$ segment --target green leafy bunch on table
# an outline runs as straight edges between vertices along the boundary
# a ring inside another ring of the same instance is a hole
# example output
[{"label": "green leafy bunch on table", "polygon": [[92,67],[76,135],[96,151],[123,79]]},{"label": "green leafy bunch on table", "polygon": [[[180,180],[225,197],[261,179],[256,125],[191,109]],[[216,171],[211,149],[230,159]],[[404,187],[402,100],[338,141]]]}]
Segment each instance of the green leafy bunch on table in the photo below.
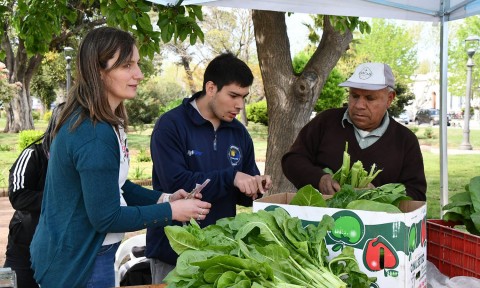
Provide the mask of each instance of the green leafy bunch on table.
[{"label": "green leafy bunch on table", "polygon": [[164,229],[173,248],[179,255],[176,268],[164,279],[169,287],[309,287],[314,288],[369,287],[377,278],[370,278],[359,269],[352,247],[345,247],[339,255],[329,261],[327,260],[328,252],[325,241],[326,234],[333,228],[334,222],[332,217],[327,215],[317,224],[309,224],[304,228],[300,219],[289,215],[283,208],[277,208],[273,211],[259,211],[255,213],[240,213],[233,217],[221,219],[214,224],[201,229],[193,218],[188,226],[169,226]]}]

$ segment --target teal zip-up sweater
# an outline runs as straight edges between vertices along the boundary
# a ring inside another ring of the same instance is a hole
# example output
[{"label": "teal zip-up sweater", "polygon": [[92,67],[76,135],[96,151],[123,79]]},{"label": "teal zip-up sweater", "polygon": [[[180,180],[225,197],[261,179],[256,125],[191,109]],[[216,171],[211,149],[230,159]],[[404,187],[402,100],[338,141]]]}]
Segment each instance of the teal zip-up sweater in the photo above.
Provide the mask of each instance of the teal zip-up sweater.
[{"label": "teal zip-up sweater", "polygon": [[111,124],[101,123],[94,124],[87,118],[74,130],[69,129],[76,117],[72,117],[62,127],[52,143],[40,218],[33,240],[30,247],[32,267],[35,272],[35,280],[43,287],[84,287],[91,276],[94,261],[107,233],[112,232],[126,232],[139,230],[149,227],[159,227],[171,224],[172,211],[169,203],[156,204],[162,192],[153,191],[127,181],[122,188],[124,198],[128,205],[120,207],[119,184],[119,175],[120,155],[118,138]]}]

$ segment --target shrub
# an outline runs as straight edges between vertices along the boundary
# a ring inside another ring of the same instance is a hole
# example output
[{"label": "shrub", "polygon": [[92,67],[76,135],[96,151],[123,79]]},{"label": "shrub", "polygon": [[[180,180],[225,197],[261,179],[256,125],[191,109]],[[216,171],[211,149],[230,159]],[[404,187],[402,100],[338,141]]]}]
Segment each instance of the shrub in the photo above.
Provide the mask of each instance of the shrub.
[{"label": "shrub", "polygon": [[36,111],[32,111],[32,117],[34,121],[36,121],[40,119],[40,112]]},{"label": "shrub", "polygon": [[160,109],[160,115],[164,115],[163,114],[178,106],[183,102],[183,99],[176,99],[169,102],[164,106],[163,105]]},{"label": "shrub", "polygon": [[256,123],[260,123],[264,125],[268,126],[268,120],[267,105],[266,100],[263,100],[258,102],[247,105],[247,118],[248,120]]},{"label": "shrub", "polygon": [[408,128],[415,134],[419,131],[419,130],[418,126],[412,126]]},{"label": "shrub", "polygon": [[40,139],[40,138],[43,134],[43,132],[38,130],[24,130],[19,133],[19,147],[20,151],[21,151],[31,144],[35,142]]},{"label": "shrub", "polygon": [[138,167],[135,167],[131,176],[132,179],[136,180],[143,179],[144,175],[143,174],[143,170],[144,172],[145,168],[141,168],[137,166]]},{"label": "shrub", "polygon": [[129,118],[130,125],[135,126],[142,126],[142,125],[154,123],[154,122],[158,116],[159,104],[154,101],[154,99],[150,98],[137,97],[134,99],[132,99],[126,102],[126,107]]},{"label": "shrub", "polygon": [[147,154],[147,150],[143,147],[139,149],[141,150],[140,151],[137,157],[137,161],[140,162],[149,162],[151,161],[151,157],[150,156],[148,152]]},{"label": "shrub", "polygon": [[424,136],[429,139],[432,139],[434,135],[433,136],[433,131],[431,127],[427,127],[424,132]]},{"label": "shrub", "polygon": [[52,111],[51,110],[47,111],[45,114],[44,112],[43,119],[43,120],[47,122],[47,124],[50,120],[52,115]]},{"label": "shrub", "polygon": [[11,146],[4,144],[6,145],[0,144],[0,151],[6,152],[14,150],[13,149]]}]

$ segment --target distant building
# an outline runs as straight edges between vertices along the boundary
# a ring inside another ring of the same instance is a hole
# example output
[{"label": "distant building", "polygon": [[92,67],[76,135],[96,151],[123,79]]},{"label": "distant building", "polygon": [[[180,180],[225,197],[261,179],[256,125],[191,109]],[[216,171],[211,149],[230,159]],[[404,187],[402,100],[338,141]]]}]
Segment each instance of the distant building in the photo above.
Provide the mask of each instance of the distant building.
[{"label": "distant building", "polygon": [[33,97],[31,97],[32,101],[32,110],[35,111],[43,111],[44,109],[42,102],[36,97],[31,96]]}]

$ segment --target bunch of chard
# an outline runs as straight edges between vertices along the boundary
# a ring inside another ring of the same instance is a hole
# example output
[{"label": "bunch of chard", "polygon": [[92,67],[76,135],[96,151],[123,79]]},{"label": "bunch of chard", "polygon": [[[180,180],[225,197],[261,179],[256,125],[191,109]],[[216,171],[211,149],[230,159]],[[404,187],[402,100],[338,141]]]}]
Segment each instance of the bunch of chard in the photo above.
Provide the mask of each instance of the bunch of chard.
[{"label": "bunch of chard", "polygon": [[292,287],[326,288],[347,287],[369,287],[376,279],[370,278],[364,273],[360,271],[351,247],[346,247],[341,254],[329,261],[327,260],[328,252],[325,242],[325,236],[333,226],[333,218],[327,215],[317,224],[311,223],[304,227],[301,220],[290,216],[283,208],[277,208],[273,211],[259,211],[255,213],[241,213],[234,217],[222,219],[215,224],[201,229],[193,218],[188,226],[167,226],[165,231],[172,247],[179,255],[176,267],[165,279],[169,287]]},{"label": "bunch of chard", "polygon": [[444,221],[450,221],[462,223],[470,234],[480,235],[480,175],[472,178],[465,188],[465,192],[455,194],[450,199],[449,203],[443,207],[443,210],[447,211],[443,217]]},{"label": "bunch of chard", "polygon": [[406,190],[404,185],[399,183],[390,183],[375,188],[359,189],[355,189],[350,185],[347,184],[342,186],[340,191],[336,192],[332,198],[324,199],[318,190],[310,185],[305,186],[298,190],[296,194],[289,204],[293,205],[304,206],[323,207],[358,210],[377,211],[395,213],[399,213],[403,212],[398,207],[400,202],[404,200],[411,200],[412,198],[406,195]]},{"label": "bunch of chard", "polygon": [[368,186],[376,177],[382,170],[377,169],[375,164],[371,165],[370,171],[366,171],[363,166],[363,164],[360,160],[356,161],[350,168],[350,156],[348,153],[348,142],[346,142],[342,165],[340,169],[334,173],[330,168],[322,169],[326,172],[332,175],[332,178],[338,182],[342,186],[346,184],[350,185],[355,188],[364,188]]}]

